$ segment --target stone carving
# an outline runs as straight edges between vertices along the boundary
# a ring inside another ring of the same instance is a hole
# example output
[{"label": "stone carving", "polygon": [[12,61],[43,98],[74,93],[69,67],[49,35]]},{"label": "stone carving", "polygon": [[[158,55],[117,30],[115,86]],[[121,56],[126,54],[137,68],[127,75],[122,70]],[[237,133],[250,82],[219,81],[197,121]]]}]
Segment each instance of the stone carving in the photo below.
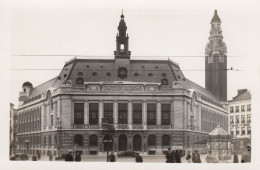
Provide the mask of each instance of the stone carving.
[{"label": "stone carving", "polygon": [[119,92],[126,91],[143,91],[143,87],[140,85],[103,85],[102,91],[110,91],[114,92],[121,91]]},{"label": "stone carving", "polygon": [[72,87],[72,81],[71,80],[67,80],[63,82],[62,86],[65,87]]}]

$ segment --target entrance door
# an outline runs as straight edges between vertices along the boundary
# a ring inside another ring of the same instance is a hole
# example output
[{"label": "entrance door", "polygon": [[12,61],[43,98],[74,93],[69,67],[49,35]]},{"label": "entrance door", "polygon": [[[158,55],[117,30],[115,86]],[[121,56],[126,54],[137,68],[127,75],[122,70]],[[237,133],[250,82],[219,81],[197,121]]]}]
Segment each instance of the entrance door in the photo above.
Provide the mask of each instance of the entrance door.
[{"label": "entrance door", "polygon": [[118,150],[121,151],[126,151],[127,149],[127,136],[123,134],[121,134],[118,139],[118,145],[119,143]]},{"label": "entrance door", "polygon": [[[113,142],[104,142],[104,151],[113,151]],[[103,140],[108,141],[113,141],[113,137],[110,135],[105,135],[103,139]]]},{"label": "entrance door", "polygon": [[142,149],[142,141],[141,136],[137,134],[137,136],[136,134],[133,138],[133,150],[136,151],[141,151]]}]

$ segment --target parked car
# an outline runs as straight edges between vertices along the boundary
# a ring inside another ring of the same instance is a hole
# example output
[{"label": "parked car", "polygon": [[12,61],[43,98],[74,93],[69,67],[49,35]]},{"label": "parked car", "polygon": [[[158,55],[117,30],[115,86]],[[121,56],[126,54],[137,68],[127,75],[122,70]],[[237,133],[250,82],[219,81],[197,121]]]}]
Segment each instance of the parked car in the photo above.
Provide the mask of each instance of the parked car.
[{"label": "parked car", "polygon": [[13,154],[10,158],[10,160],[28,160],[29,158],[29,156],[25,153],[17,153]]},{"label": "parked car", "polygon": [[118,153],[117,151],[117,156],[120,157],[135,157],[136,156],[136,152],[132,151],[119,151]]}]

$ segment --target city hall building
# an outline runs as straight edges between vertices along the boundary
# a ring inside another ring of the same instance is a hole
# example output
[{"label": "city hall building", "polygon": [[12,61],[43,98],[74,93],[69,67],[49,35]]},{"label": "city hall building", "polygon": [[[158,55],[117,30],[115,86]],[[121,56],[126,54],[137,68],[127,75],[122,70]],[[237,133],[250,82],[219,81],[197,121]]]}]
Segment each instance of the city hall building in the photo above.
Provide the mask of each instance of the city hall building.
[{"label": "city hall building", "polygon": [[54,154],[64,153],[70,150],[81,151],[83,155],[103,153],[108,148],[115,151],[131,150],[149,154],[161,154],[169,148],[190,149],[195,147],[193,143],[206,139],[211,131],[219,125],[227,131],[228,127],[228,114],[225,108],[227,88],[227,76],[226,70],[227,65],[226,46],[222,39],[221,22],[216,10],[212,19],[209,42],[206,46],[205,59],[206,70],[206,89],[187,79],[183,74],[178,64],[170,59],[141,59],[132,57],[129,48],[129,37],[126,31],[127,29],[123,14],[121,15],[116,38],[116,48],[113,58],[97,59],[92,59],[88,57],[76,57],[66,62],[62,70],[58,76],[36,87],[29,82],[23,83],[19,98],[20,105],[17,110],[19,123],[18,140],[18,151],[33,154],[40,150],[43,155],[50,151]]}]

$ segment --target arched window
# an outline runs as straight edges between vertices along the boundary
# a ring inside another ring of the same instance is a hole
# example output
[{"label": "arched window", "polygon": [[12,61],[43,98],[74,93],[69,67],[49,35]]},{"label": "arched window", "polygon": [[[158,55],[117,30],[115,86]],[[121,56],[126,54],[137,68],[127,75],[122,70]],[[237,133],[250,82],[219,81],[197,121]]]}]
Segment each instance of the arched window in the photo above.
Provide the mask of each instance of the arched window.
[{"label": "arched window", "polygon": [[75,135],[74,139],[74,143],[80,146],[83,146],[83,136],[78,134],[79,135]]},{"label": "arched window", "polygon": [[154,135],[149,135],[148,140],[148,146],[156,146],[156,136]]},{"label": "arched window", "polygon": [[168,79],[162,79],[161,82],[162,85],[168,85]]},{"label": "arched window", "polygon": [[108,72],[107,71],[106,76],[111,76],[111,74],[112,73]]},{"label": "arched window", "polygon": [[166,73],[162,73],[162,77],[166,77]]},{"label": "arched window", "polygon": [[57,147],[57,136],[55,134],[54,139],[54,146]]},{"label": "arched window", "polygon": [[98,139],[97,135],[91,135],[89,141],[89,145],[92,146],[97,146],[98,144]]},{"label": "arched window", "polygon": [[78,76],[83,76],[83,73],[82,72],[78,72]]},{"label": "arched window", "polygon": [[120,44],[120,52],[124,52],[124,44]]},{"label": "arched window", "polygon": [[134,76],[137,77],[139,76],[139,73],[134,73]]},{"label": "arched window", "polygon": [[150,73],[149,72],[148,77],[152,77],[153,75],[154,74]]},{"label": "arched window", "polygon": [[164,135],[162,138],[162,145],[165,146],[170,146],[170,139],[169,135]]},{"label": "arched window", "polygon": [[97,73],[96,72],[92,72],[92,76],[97,76]]},{"label": "arched window", "polygon": [[84,81],[83,78],[77,78],[76,83],[77,84],[83,84]]}]

